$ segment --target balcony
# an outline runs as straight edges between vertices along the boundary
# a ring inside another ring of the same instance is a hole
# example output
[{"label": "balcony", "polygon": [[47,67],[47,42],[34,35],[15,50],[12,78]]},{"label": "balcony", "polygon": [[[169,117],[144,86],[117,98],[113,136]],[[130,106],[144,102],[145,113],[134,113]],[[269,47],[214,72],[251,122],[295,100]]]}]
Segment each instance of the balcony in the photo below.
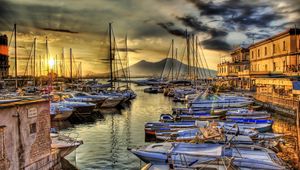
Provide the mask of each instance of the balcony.
[{"label": "balcony", "polygon": [[250,75],[250,71],[248,70],[244,70],[239,72],[238,73],[239,78],[241,76],[249,76]]}]

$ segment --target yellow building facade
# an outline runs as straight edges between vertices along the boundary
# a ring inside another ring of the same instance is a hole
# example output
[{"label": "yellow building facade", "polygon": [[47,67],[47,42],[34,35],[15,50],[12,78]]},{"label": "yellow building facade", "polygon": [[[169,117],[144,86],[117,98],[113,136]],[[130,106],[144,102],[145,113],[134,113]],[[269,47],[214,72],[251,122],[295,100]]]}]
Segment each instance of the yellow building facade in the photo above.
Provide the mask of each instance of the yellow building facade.
[{"label": "yellow building facade", "polygon": [[300,61],[299,57],[300,45],[300,29],[290,29],[286,31],[264,40],[251,45],[249,48],[250,52],[250,75],[273,75],[284,74],[292,72],[297,72],[300,68]]},{"label": "yellow building facade", "polygon": [[244,48],[240,47],[233,50],[230,54],[229,61],[223,62],[222,62],[217,66],[218,70],[218,72],[217,76],[220,78],[219,81],[226,85],[226,86],[239,89],[250,90],[251,86],[251,83],[249,73],[249,68],[250,64],[249,59],[249,52],[248,48]]}]

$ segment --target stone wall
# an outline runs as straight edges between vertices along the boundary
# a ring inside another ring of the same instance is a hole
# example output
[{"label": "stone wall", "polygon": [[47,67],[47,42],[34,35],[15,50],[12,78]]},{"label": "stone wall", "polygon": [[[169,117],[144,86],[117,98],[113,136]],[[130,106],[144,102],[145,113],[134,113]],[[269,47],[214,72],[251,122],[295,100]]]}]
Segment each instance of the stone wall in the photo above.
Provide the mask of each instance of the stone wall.
[{"label": "stone wall", "polygon": [[[50,125],[49,102],[50,101],[41,100],[35,101],[19,102],[15,104],[9,104],[4,107],[0,104],[0,127],[4,126],[4,139],[3,150],[1,150],[1,127],[0,130],[0,169],[9,169],[13,170],[18,169],[28,169],[32,170],[37,169],[50,169],[54,166],[57,166],[60,159],[58,154],[52,151],[51,150]],[[1,159],[1,152],[5,152],[6,159]]]}]

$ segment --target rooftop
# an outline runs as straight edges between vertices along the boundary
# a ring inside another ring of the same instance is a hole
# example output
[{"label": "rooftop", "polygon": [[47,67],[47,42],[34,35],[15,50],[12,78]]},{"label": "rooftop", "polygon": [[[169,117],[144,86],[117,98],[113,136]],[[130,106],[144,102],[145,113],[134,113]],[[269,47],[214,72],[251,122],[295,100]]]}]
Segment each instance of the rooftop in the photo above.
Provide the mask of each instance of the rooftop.
[{"label": "rooftop", "polygon": [[257,42],[249,46],[249,48],[253,48],[261,44],[262,44],[266,43],[275,39],[277,39],[283,36],[290,35],[300,35],[300,29],[298,28],[290,28],[282,32],[272,36],[268,38]]}]

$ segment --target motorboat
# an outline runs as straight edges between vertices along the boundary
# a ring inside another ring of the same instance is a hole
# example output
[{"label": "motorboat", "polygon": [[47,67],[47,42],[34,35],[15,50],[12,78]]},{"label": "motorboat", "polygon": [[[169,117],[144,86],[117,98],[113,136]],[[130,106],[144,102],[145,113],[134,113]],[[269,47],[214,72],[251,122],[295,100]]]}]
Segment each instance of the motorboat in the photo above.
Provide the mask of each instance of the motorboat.
[{"label": "motorboat", "polygon": [[163,132],[169,132],[176,131],[180,130],[184,128],[196,128],[197,126],[195,122],[196,121],[191,121],[193,122],[168,122],[164,123],[160,122],[149,122],[145,124],[145,134],[148,135],[155,135],[156,133]]},{"label": "motorboat", "polygon": [[[234,133],[244,133],[244,131],[247,132],[245,131],[255,130],[262,133],[263,132],[267,132],[271,130],[272,128],[272,124],[266,123],[258,123],[260,124],[252,123],[245,123],[227,122],[218,122],[218,124],[226,129],[226,131]],[[254,134],[253,135],[254,137]]]},{"label": "motorboat", "polygon": [[51,119],[54,121],[63,121],[68,119],[73,113],[73,108],[66,107],[62,104],[58,102],[59,103],[52,103],[51,101],[50,106],[50,111]]},{"label": "motorboat", "polygon": [[154,85],[158,85],[165,84],[165,81],[161,79],[153,78],[147,78],[149,79],[141,80],[137,80],[133,82],[140,86]]},{"label": "motorboat", "polygon": [[203,134],[201,130],[202,129],[197,128],[195,129],[181,130],[177,132],[173,132],[169,135],[156,135],[156,139],[160,140],[161,141],[167,141],[186,142],[198,142],[198,141],[210,143],[218,143],[223,144],[230,141],[230,143],[239,144],[253,144],[253,141],[249,136],[245,135],[237,135],[237,136],[230,134],[222,134],[214,136],[214,138],[208,138],[205,136]]},{"label": "motorboat", "polygon": [[[213,167],[219,169],[220,167],[224,167],[220,169],[226,169],[231,166],[232,166],[238,169],[261,169],[278,170],[285,169],[283,162],[278,158],[274,152],[268,149],[261,147],[253,145],[235,145],[234,147],[217,144],[201,144],[179,143],[172,143],[164,142],[166,143],[151,144],[147,146],[140,147],[134,148],[128,148],[128,150],[139,158],[146,163],[161,165],[168,165],[177,168],[182,168],[203,169],[213,165]],[[229,165],[226,165],[224,157],[225,158],[229,159]]]},{"label": "motorboat", "polygon": [[51,144],[51,148],[59,150],[60,157],[62,157],[62,158],[68,155],[74,151],[77,148],[84,143],[83,142],[82,140],[77,140],[74,138],[72,138],[68,135],[61,134],[57,133],[52,133],[50,134],[52,143]]},{"label": "motorboat", "polygon": [[[98,95],[92,95],[85,92],[73,92],[72,94],[73,98],[77,98],[82,99],[82,101],[88,101],[94,103],[95,103],[97,108],[100,108],[103,103],[104,103],[107,98],[106,96]],[[71,101],[72,99],[72,98],[70,99]]]},{"label": "motorboat", "polygon": [[269,116],[270,118],[271,114],[266,111],[256,111],[242,108],[238,108],[240,109],[232,110],[227,111],[226,116],[241,116],[245,117],[252,116]]},{"label": "motorboat", "polygon": [[155,93],[153,94],[159,93],[163,93],[163,88],[159,86],[150,86],[152,87],[148,87],[144,89],[144,92],[147,93]]},{"label": "motorboat", "polygon": [[249,105],[253,103],[253,100],[249,98],[236,96],[223,96],[212,94],[206,94],[208,95],[203,94],[201,95],[192,101],[191,100],[188,104],[188,107],[195,108],[221,108],[240,107],[244,107]]}]

